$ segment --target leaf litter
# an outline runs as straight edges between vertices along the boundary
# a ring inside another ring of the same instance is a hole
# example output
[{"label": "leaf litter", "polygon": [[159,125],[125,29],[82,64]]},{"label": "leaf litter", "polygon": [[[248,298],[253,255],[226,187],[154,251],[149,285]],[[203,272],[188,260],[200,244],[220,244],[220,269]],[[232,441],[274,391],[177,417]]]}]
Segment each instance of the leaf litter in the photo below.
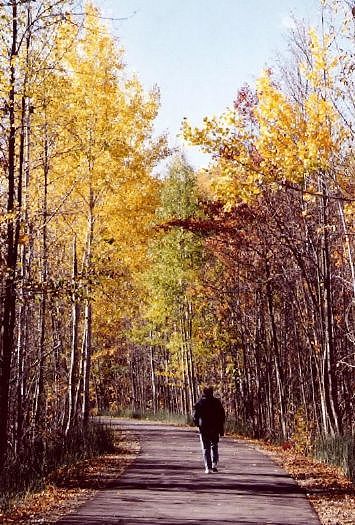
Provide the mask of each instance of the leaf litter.
[{"label": "leaf litter", "polygon": [[251,441],[265,452],[272,456],[273,459],[289,473],[306,492],[308,498],[318,515],[320,521],[322,525],[355,525],[355,486],[344,474],[340,468],[327,464],[305,455],[299,452],[293,447],[287,447],[271,445],[263,442],[251,440]]},{"label": "leaf litter", "polygon": [[60,517],[74,511],[89,499],[93,497],[98,490],[108,488],[114,485],[122,474],[139,453],[140,448],[138,440],[132,433],[125,431],[115,431],[115,449],[113,453],[103,455],[78,462],[72,465],[65,466],[55,471],[47,478],[45,487],[42,491],[28,494],[13,505],[12,509],[5,514],[0,514],[0,524],[4,525],[17,524],[15,525],[45,524],[55,523]]}]

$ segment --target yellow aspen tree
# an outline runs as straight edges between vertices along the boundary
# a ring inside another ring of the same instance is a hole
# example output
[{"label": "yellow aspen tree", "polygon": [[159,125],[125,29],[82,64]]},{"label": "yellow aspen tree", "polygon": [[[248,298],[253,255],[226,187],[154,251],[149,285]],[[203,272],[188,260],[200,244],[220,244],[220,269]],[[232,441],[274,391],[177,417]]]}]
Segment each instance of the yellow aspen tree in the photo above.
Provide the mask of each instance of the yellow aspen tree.
[{"label": "yellow aspen tree", "polygon": [[[103,262],[102,251],[106,251],[108,245],[104,240],[112,237],[115,241],[113,248],[119,251],[124,239],[128,239],[129,226],[141,236],[145,235],[145,210],[149,211],[154,203],[154,182],[151,176],[152,167],[166,154],[165,138],[153,139],[153,123],[159,107],[159,94],[156,89],[146,95],[136,77],[128,78],[122,63],[122,50],[118,48],[105,27],[100,23],[98,11],[89,2],[86,6],[82,26],[71,49],[61,41],[65,51],[62,60],[63,74],[68,85],[65,92],[65,100],[57,99],[58,110],[63,110],[59,120],[61,124],[60,141],[67,152],[52,163],[54,172],[63,174],[53,185],[54,195],[63,195],[63,188],[73,187],[60,210],[65,218],[57,217],[64,229],[65,223],[76,231],[78,255],[82,259],[81,278],[84,293],[82,343],[82,352],[79,365],[83,398],[82,415],[86,423],[89,412],[89,383],[93,342],[93,297],[101,292],[95,284],[100,277],[97,272]],[[139,266],[140,253],[139,242],[133,243],[131,237],[129,245],[130,254],[124,257],[126,263],[130,260],[130,267]],[[68,27],[62,30],[70,40],[70,21]],[[127,253],[123,247],[120,254]],[[71,217],[66,219],[66,210]]]},{"label": "yellow aspen tree", "polygon": [[[263,185],[271,185],[277,190],[280,183],[286,182],[309,185],[311,191],[318,192],[317,187],[313,186],[311,174],[321,171],[329,171],[349,135],[335,108],[333,97],[334,80],[340,58],[329,53],[330,37],[324,34],[322,43],[314,29],[309,30],[309,43],[311,58],[311,65],[298,64],[303,75],[311,87],[301,105],[290,99],[275,83],[270,70],[265,70],[257,81],[255,106],[247,118],[236,108],[229,109],[221,117],[205,118],[203,128],[192,127],[189,123],[184,122],[184,133],[186,139],[217,158],[211,174],[216,195],[230,205],[237,200],[249,201],[259,194]],[[342,179],[336,181],[335,191],[341,189]]]}]

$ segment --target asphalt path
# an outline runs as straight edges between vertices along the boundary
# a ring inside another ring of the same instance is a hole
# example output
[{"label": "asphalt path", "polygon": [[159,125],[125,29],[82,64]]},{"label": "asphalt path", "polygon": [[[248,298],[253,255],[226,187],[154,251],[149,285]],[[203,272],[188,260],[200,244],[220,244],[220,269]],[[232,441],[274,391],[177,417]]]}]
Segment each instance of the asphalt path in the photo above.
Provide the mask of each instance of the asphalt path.
[{"label": "asphalt path", "polygon": [[220,461],[218,473],[206,474],[203,465],[198,432],[192,429],[148,422],[117,419],[110,419],[111,423],[134,433],[140,440],[141,452],[128,469],[110,489],[100,491],[90,500],[73,513],[60,519],[57,523],[63,525],[91,525],[95,524],[118,525],[237,525],[320,525],[319,520],[301,488],[269,457],[250,444],[223,437],[220,442]]}]

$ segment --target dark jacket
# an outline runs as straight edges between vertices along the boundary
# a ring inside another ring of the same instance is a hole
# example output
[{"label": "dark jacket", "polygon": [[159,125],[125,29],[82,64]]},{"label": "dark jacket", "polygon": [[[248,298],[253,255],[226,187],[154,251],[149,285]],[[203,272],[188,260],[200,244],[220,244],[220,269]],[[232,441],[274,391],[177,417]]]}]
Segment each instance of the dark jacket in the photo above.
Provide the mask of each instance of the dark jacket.
[{"label": "dark jacket", "polygon": [[222,435],[224,434],[225,412],[220,400],[212,396],[202,396],[195,406],[195,410],[193,420],[195,425],[199,427],[201,433]]}]

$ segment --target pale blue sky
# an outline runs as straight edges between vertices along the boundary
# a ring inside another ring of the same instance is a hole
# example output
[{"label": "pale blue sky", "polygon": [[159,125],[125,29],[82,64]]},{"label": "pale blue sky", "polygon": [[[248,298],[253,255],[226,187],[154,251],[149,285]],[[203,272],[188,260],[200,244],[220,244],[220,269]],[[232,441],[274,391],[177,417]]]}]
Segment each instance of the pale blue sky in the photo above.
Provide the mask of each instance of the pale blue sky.
[{"label": "pale blue sky", "polygon": [[[263,68],[271,64],[277,51],[286,50],[284,35],[292,13],[299,18],[312,19],[319,4],[318,0],[96,0],[95,2],[101,9],[103,16],[118,18],[130,17],[126,20],[110,23],[113,34],[118,37],[126,52],[126,61],[129,71],[136,71],[144,86],[148,89],[156,83],[161,91],[161,110],[156,126],[158,131],[168,130],[171,144],[180,144],[176,137],[185,116],[194,124],[199,124],[205,115],[219,114],[231,103],[239,87],[246,82],[253,83]],[[187,156],[196,168],[207,161],[194,149],[187,148]]]}]

